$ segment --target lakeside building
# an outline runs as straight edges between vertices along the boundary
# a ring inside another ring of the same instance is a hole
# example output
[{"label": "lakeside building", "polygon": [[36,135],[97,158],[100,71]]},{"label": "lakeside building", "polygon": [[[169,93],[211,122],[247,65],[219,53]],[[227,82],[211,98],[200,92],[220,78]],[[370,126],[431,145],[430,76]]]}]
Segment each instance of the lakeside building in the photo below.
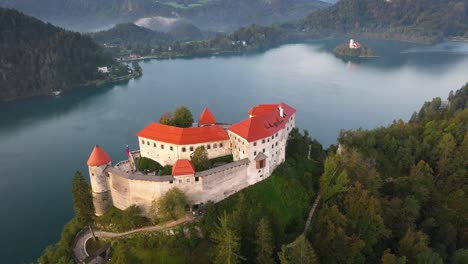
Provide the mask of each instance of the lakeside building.
[{"label": "lakeside building", "polygon": [[[284,103],[278,104],[264,104],[253,107],[248,113],[249,117],[241,122],[228,126],[217,123],[216,119],[209,109],[205,108],[198,121],[198,125],[190,128],[181,128],[154,123],[150,124],[137,133],[140,151],[127,152],[129,159],[112,165],[111,157],[99,146],[95,146],[87,162],[90,176],[96,215],[102,215],[113,206],[123,211],[133,204],[139,206],[144,214],[148,214],[150,208],[153,201],[158,199],[172,188],[177,187],[185,193],[193,205],[203,204],[209,201],[218,202],[235,193],[270,176],[273,171],[285,160],[287,140],[290,132],[295,126],[295,109]],[[210,159],[229,155],[233,155],[233,162],[203,171],[196,171],[190,160],[192,153],[200,146],[204,147]],[[146,157],[164,165],[172,165],[172,175],[159,176],[152,174],[147,174],[137,171],[134,160],[139,157]]]}]

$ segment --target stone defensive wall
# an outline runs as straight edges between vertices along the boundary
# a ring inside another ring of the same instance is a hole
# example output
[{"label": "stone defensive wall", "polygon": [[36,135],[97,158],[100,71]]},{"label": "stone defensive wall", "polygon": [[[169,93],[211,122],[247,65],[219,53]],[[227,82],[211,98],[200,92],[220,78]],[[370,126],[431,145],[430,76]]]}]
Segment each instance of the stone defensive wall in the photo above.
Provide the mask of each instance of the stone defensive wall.
[{"label": "stone defensive wall", "polygon": [[127,161],[120,162],[114,166],[109,166],[104,169],[110,191],[103,201],[103,207],[109,207],[112,205],[119,209],[124,210],[132,205],[136,205],[142,209],[142,213],[147,215],[151,206],[153,201],[158,199],[166,193],[169,189],[176,187],[183,191],[191,202],[191,204],[198,204],[205,203],[209,201],[218,202],[239,191],[249,186],[247,169],[250,163],[249,159],[245,159],[236,161],[217,167],[190,175],[176,176],[166,176],[146,175],[138,172],[133,174]]}]

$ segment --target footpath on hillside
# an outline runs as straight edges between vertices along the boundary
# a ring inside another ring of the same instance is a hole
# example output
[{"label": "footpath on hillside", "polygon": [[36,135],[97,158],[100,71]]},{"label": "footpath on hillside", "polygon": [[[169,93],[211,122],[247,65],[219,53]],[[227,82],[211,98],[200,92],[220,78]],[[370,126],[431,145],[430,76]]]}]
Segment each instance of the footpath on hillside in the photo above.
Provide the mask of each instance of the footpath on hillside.
[{"label": "footpath on hillside", "polygon": [[[95,231],[94,233],[96,237],[101,238],[109,238],[116,239],[132,235],[137,233],[148,232],[160,231],[172,228],[176,226],[194,221],[196,218],[191,215],[186,215],[185,217],[177,220],[158,225],[140,228],[121,233],[116,233],[101,231]],[[75,239],[73,245],[73,257],[76,263],[82,263],[89,255],[86,250],[85,246],[87,241],[93,237],[92,233],[88,230],[78,234]]]}]

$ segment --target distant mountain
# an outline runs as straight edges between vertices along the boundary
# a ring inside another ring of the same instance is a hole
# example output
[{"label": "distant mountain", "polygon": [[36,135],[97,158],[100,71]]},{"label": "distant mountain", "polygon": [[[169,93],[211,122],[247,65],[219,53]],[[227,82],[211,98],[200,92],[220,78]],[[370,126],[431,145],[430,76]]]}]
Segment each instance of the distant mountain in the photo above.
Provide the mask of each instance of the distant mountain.
[{"label": "distant mountain", "polygon": [[89,35],[97,42],[101,44],[106,44],[108,47],[113,45],[121,47],[127,47],[130,49],[138,49],[144,46],[150,46],[152,47],[156,45],[172,42],[172,36],[168,34],[160,32],[153,31],[149,29],[142,27],[136,25],[131,23],[124,24],[119,24],[112,28],[108,30],[97,32]]},{"label": "distant mountain", "polygon": [[15,10],[0,8],[0,100],[10,100],[38,95],[50,95],[54,91],[68,91],[78,86],[87,84],[103,77],[97,72],[98,66],[103,66],[115,63],[109,55],[105,55],[103,51],[90,37],[67,31],[25,15]]},{"label": "distant mountain", "polygon": [[[39,0],[0,0],[0,6],[15,8],[46,21],[71,29],[88,32],[112,27],[114,24],[130,22],[134,22],[140,19],[150,19],[155,18],[166,19],[185,20],[204,30],[219,31],[229,31],[252,23],[267,24],[301,19],[315,9],[330,5],[319,0]],[[158,30],[162,29],[152,28]]]},{"label": "distant mountain", "polygon": [[333,6],[314,12],[306,18],[301,26],[302,31],[310,34],[330,36],[336,34],[342,35],[347,34],[396,39],[407,41],[428,42],[435,42],[447,37],[462,36],[467,33],[468,23],[467,4],[465,0],[342,0]]},{"label": "distant mountain", "polygon": [[178,40],[197,40],[205,38],[205,35],[199,28],[192,24],[188,23],[180,23],[175,25],[167,32],[173,39]]}]

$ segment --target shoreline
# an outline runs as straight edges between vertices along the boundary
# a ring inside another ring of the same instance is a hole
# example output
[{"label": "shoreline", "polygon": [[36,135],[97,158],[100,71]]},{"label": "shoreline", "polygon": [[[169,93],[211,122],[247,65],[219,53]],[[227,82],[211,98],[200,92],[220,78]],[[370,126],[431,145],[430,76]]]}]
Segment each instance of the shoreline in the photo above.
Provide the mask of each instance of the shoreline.
[{"label": "shoreline", "polygon": [[55,95],[52,93],[43,94],[43,93],[17,97],[12,98],[0,99],[0,104],[5,103],[5,104],[37,98],[41,97],[46,98],[59,97],[65,94],[76,91],[82,89],[100,88],[102,86],[115,84],[133,79],[139,78],[143,74],[132,74],[108,80],[99,80],[89,81],[88,83],[72,86],[72,88],[68,90],[64,91],[60,91],[60,95]]}]

